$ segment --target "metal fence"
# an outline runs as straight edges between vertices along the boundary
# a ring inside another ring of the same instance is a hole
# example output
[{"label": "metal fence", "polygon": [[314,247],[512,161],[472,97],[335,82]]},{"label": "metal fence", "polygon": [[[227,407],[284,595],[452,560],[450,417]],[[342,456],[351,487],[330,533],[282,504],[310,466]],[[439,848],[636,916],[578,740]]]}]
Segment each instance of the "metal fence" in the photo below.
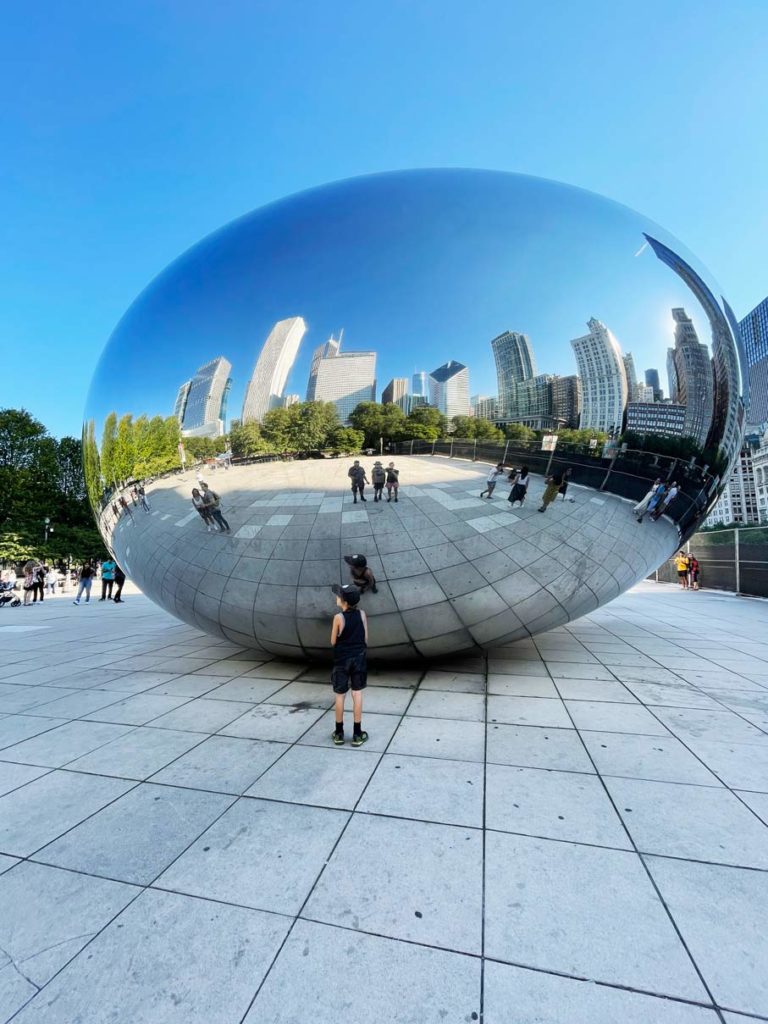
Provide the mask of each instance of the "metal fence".
[{"label": "metal fence", "polygon": [[[695,555],[701,566],[700,584],[703,588],[724,590],[752,596],[768,597],[768,527],[745,527],[701,531],[693,535],[683,546],[684,550]],[[653,577],[662,582],[677,582],[677,573],[672,560],[659,568]]]}]

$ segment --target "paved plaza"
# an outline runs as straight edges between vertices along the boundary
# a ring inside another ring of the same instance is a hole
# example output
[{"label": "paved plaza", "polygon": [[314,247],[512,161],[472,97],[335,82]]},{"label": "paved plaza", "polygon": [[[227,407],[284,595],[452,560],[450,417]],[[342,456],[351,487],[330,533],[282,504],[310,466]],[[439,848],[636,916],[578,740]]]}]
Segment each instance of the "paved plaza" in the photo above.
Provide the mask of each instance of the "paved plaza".
[{"label": "paved plaza", "polygon": [[333,1024],[341,1019],[398,1024],[740,1024],[768,1017],[768,605],[764,602],[646,583],[583,619],[483,657],[372,672],[366,699],[367,745],[358,750],[331,746],[332,697],[326,668],[261,656],[183,625],[133,592],[122,606],[93,603],[75,608],[65,596],[30,609],[3,609],[0,621],[0,1021],[28,1024]]}]

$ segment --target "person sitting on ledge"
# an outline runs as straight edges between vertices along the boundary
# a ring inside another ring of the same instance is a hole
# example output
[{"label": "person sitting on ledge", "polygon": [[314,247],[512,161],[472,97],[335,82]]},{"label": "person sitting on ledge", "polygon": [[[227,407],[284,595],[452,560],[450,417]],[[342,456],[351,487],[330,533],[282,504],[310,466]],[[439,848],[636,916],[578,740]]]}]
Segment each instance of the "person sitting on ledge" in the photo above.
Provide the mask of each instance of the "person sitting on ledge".
[{"label": "person sitting on ledge", "polygon": [[377,589],[375,577],[372,571],[368,566],[366,557],[361,554],[355,554],[353,555],[345,555],[344,560],[350,567],[352,584],[359,589],[361,594],[365,593],[369,588],[373,593],[377,593]]}]

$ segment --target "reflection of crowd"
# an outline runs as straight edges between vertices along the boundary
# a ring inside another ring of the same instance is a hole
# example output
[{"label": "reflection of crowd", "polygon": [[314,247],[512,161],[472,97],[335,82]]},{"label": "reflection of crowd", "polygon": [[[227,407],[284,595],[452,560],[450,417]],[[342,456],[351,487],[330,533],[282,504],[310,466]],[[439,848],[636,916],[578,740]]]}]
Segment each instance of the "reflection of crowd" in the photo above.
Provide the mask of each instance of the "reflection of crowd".
[{"label": "reflection of crowd", "polygon": [[220,496],[210,488],[206,482],[200,480],[200,488],[192,488],[192,502],[202,519],[208,532],[224,532],[231,533],[231,529],[222,512]]},{"label": "reflection of crowd", "polygon": [[649,515],[653,521],[657,521],[666,511],[678,495],[679,491],[677,481],[665,482],[658,478],[643,498],[634,506],[633,511],[638,523],[642,523],[645,515]]}]

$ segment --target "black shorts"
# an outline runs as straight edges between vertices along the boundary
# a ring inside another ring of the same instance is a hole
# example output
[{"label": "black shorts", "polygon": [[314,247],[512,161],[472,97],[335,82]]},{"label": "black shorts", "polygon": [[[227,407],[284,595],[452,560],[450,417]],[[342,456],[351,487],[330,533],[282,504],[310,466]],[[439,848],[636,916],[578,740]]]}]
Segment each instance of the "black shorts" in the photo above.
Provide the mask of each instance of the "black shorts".
[{"label": "black shorts", "polygon": [[366,652],[346,657],[334,663],[331,674],[331,680],[334,693],[339,694],[346,694],[350,688],[354,691],[363,690],[367,685],[367,661]]},{"label": "black shorts", "polygon": [[681,579],[686,578],[688,574],[688,570],[678,570],[678,577]]}]

